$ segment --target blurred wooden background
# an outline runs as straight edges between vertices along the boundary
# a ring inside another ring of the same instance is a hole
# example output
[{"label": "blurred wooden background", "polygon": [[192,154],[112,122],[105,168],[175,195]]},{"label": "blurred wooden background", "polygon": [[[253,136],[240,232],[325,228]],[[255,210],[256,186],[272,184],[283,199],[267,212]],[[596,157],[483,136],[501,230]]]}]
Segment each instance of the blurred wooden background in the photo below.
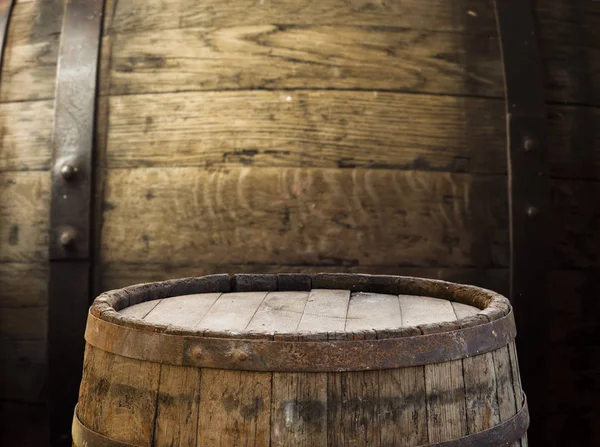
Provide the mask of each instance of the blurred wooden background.
[{"label": "blurred wooden background", "polygon": [[[468,282],[508,293],[507,169],[503,82],[493,6],[491,0],[295,0],[107,0],[102,43],[96,134],[95,291],[151,280],[223,272],[333,271],[405,274]],[[539,318],[546,320],[544,358],[537,387],[548,395],[542,413],[533,414],[536,445],[587,445],[600,437],[598,322],[600,164],[600,69],[600,3],[593,0],[537,0],[536,10],[545,75],[552,183],[552,272],[547,301],[539,304]],[[17,0],[9,26],[0,87],[0,445],[39,445],[44,436],[46,298],[51,145],[55,77],[63,7],[62,0]]]}]

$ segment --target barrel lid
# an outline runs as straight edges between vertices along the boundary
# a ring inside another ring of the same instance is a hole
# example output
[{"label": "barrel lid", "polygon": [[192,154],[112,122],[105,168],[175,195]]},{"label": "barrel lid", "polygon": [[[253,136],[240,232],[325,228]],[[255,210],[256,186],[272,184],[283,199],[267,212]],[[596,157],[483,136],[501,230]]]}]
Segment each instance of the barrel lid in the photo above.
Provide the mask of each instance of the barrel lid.
[{"label": "barrel lid", "polygon": [[271,338],[277,335],[288,336],[311,334],[312,338],[330,339],[344,337],[354,333],[377,332],[376,337],[407,335],[455,329],[461,326],[485,323],[506,315],[510,309],[509,300],[494,292],[476,287],[435,280],[398,276],[350,274],[281,274],[277,275],[213,275],[137,285],[104,293],[96,299],[91,309],[92,314],[113,323],[155,332],[240,338]]},{"label": "barrel lid", "polygon": [[482,309],[472,306],[437,298],[418,296],[385,294],[335,289],[313,289],[309,291],[290,291],[209,293],[185,295],[149,301],[124,308],[119,313],[125,317],[141,319],[150,324],[165,324],[195,331],[205,331],[228,332],[255,337],[261,334],[351,333],[389,330],[426,324],[456,321],[460,318],[477,314]]},{"label": "barrel lid", "polygon": [[263,371],[349,371],[395,368],[445,362],[493,351],[509,343],[516,334],[511,307],[507,299],[489,290],[441,281],[395,276],[328,274],[305,275],[295,274],[272,275],[217,275],[137,285],[104,293],[96,299],[90,310],[85,337],[89,345],[119,355],[144,361],[186,366]]}]

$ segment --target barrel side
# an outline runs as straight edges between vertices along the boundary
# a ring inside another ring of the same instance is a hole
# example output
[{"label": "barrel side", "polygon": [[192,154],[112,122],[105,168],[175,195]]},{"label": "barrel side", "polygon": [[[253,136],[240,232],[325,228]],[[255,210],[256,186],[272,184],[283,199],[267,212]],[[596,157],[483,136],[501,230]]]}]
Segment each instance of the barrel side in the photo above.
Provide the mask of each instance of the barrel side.
[{"label": "barrel side", "polygon": [[47,239],[49,212],[50,163],[55,77],[62,18],[63,0],[16,1],[9,21],[0,76],[0,371],[0,445],[41,445],[47,442],[47,411],[45,405],[46,374],[47,266]]}]

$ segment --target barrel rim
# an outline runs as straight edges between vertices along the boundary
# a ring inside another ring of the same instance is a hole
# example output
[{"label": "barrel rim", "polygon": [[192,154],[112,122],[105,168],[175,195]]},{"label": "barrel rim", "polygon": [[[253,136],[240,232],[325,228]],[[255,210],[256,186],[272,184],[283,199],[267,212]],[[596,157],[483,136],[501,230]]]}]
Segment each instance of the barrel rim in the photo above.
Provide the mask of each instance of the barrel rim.
[{"label": "barrel rim", "polygon": [[[122,315],[119,311],[127,307],[148,301],[198,293],[307,290],[316,289],[339,289],[361,292],[383,293],[434,297],[469,305],[482,309],[476,314],[450,322],[436,323],[376,331],[378,339],[395,338],[455,331],[459,329],[481,325],[501,319],[511,313],[512,307],[508,299],[499,293],[479,287],[432,279],[405,276],[333,273],[304,274],[283,273],[279,274],[219,274],[139,284],[104,292],[95,299],[90,309],[90,314],[97,318],[117,325],[148,332],[216,338],[310,341],[331,339],[333,335],[324,330],[307,334],[293,333],[264,333],[198,330],[171,325],[148,323],[141,319]],[[361,335],[350,332],[334,334],[336,339],[355,339]]]}]

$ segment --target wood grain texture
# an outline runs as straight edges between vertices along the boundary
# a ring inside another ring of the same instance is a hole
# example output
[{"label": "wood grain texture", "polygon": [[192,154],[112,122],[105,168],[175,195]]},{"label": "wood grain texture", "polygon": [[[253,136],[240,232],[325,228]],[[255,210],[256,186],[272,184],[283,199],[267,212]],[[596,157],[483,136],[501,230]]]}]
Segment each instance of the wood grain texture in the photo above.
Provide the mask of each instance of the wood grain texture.
[{"label": "wood grain texture", "polygon": [[196,447],[197,443],[200,397],[201,369],[186,367],[177,367],[164,364],[161,367],[156,412],[156,418],[154,422],[153,446],[160,447],[180,446],[185,447]]},{"label": "wood grain texture", "polygon": [[415,446],[427,444],[427,417],[424,367],[420,366],[393,370],[379,370],[379,388],[381,436],[381,446],[387,446],[401,445],[406,446]]},{"label": "wood grain texture", "polygon": [[296,331],[299,325],[309,297],[309,292],[269,292],[267,296],[261,304],[245,329],[251,332],[271,333],[276,332],[292,332]]},{"label": "wood grain texture", "polygon": [[52,99],[54,95],[57,62],[64,0],[38,0],[30,2],[17,3],[13,10],[7,35],[1,73],[0,102],[37,100],[42,99]]},{"label": "wood grain texture", "polygon": [[[328,398],[327,415],[328,445],[345,446],[381,446],[380,420],[381,416],[379,381],[379,371],[355,371],[353,372],[336,372],[328,374],[327,394]],[[338,332],[336,328],[329,328],[329,339],[373,339],[377,337],[374,331],[364,331],[350,334]]]},{"label": "wood grain texture", "polygon": [[78,409],[78,417],[86,427],[100,434],[109,434],[115,440],[140,445],[150,445],[153,437],[153,424],[156,410],[161,371],[161,365],[118,356],[87,345],[83,369],[83,376],[80,389]]},{"label": "wood grain texture", "polygon": [[[378,170],[356,170],[242,169],[214,171],[192,168],[113,170],[108,173],[105,200],[110,204],[104,216],[102,256],[104,262],[157,262],[167,258],[176,264],[193,259],[200,264],[235,263],[329,264],[343,262],[348,265],[371,264],[398,264],[398,254],[402,252],[402,264],[415,266],[424,264],[466,266],[472,262],[470,253],[477,219],[472,218],[471,213],[501,212],[501,206],[491,201],[484,207],[472,208],[468,205],[474,178],[464,175]],[[497,225],[490,239],[495,242],[493,256],[501,266],[507,264],[507,233],[504,220],[493,222],[486,213],[481,219]],[[500,186],[495,179],[477,178],[477,189]],[[504,198],[496,195],[489,198],[504,202]],[[399,223],[392,228],[386,223],[391,221]]]},{"label": "wood grain texture", "polygon": [[[468,434],[468,423],[466,394],[468,393],[465,382],[463,360],[454,360],[445,363],[428,365],[424,365],[425,386],[427,398],[427,430],[429,443],[441,442],[459,438]],[[429,303],[432,308],[431,314],[436,314],[436,318],[451,321],[456,319],[452,304],[447,301],[437,300]],[[412,314],[408,313],[411,303],[403,300],[407,296],[401,296],[401,310],[403,314],[403,321],[407,321]],[[412,318],[419,319],[424,324],[431,323],[430,318],[420,313],[416,313]],[[422,330],[425,335],[429,331]]]},{"label": "wood grain texture", "polygon": [[162,300],[142,318],[149,323],[160,324],[168,324],[183,327],[194,327],[198,325],[209,311],[221,295],[220,293],[212,293],[208,294],[196,294],[178,297],[173,297]]},{"label": "wood grain texture", "polygon": [[120,314],[125,316],[134,318],[143,319],[163,300],[151,300],[133,306],[129,306],[119,311]]},{"label": "wood grain texture", "polygon": [[[113,13],[108,28],[110,34],[131,33],[150,28],[160,30],[176,28],[203,27],[223,28],[243,22],[248,25],[260,25],[266,23],[278,23],[286,25],[324,25],[335,24],[372,25],[420,28],[426,30],[451,31],[463,30],[467,21],[473,19],[467,13],[465,7],[467,3],[463,1],[450,4],[441,0],[433,0],[425,4],[416,0],[410,0],[400,3],[392,2],[388,3],[366,0],[332,0],[325,2],[315,2],[308,0],[301,0],[293,3],[272,1],[239,0],[232,2],[223,2],[216,0],[209,0],[200,4],[192,0],[131,0],[126,2],[109,0],[106,7]],[[488,23],[493,17],[491,2],[484,2],[478,12],[486,13]]]},{"label": "wood grain texture", "polygon": [[[499,174],[506,174],[504,102],[494,99],[445,97],[384,92],[363,92],[291,90],[284,91],[191,92],[168,95],[136,95],[110,98],[106,162],[109,168],[127,168],[155,166],[237,167],[241,166],[324,167],[407,169]],[[548,106],[548,148],[551,175],[556,177],[600,179],[600,157],[596,148],[600,142],[600,110],[588,107]]]},{"label": "wood grain texture", "polygon": [[500,423],[499,407],[497,393],[497,376],[493,357],[492,353],[487,353],[482,355],[463,359],[463,367],[464,381],[466,396],[467,425],[469,433],[474,433],[488,429]]},{"label": "wood grain texture", "polygon": [[231,370],[203,369],[202,376],[200,403],[200,412],[203,416],[200,420],[198,428],[198,445],[225,446],[244,446],[264,447],[269,446],[270,432],[271,384],[271,373],[235,371]]},{"label": "wood grain texture", "polygon": [[338,331],[343,332],[345,328],[350,292],[346,290],[324,290],[314,289],[310,291],[308,300],[303,312],[302,317],[297,328],[298,332],[323,332],[324,327],[328,331],[333,332]]},{"label": "wood grain texture", "polygon": [[374,293],[359,293],[352,293],[348,307],[345,329],[346,332],[361,331],[369,330],[368,331],[398,328],[402,326],[402,320],[399,301],[397,295],[390,295]]},{"label": "wood grain texture", "polygon": [[[128,77],[126,88],[139,88],[139,84],[150,83],[157,89],[173,88],[173,78],[169,79],[166,86],[153,82],[150,75],[183,67],[186,74],[195,71],[207,80],[203,86],[191,81],[201,89],[206,85],[216,85],[230,77],[208,76],[210,65],[195,62],[194,57],[207,57],[200,49],[210,47],[212,53],[221,52],[234,59],[239,48],[252,48],[256,55],[252,61],[265,56],[274,60],[270,65],[271,73],[286,74],[285,67],[290,67],[292,83],[302,79],[303,72],[324,72],[318,82],[328,78],[333,86],[336,79],[335,72],[326,69],[344,62],[352,75],[357,72],[350,63],[352,55],[361,53],[376,61],[383,57],[391,61],[389,67],[399,63],[397,56],[406,50],[394,46],[395,36],[418,35],[419,39],[405,42],[418,47],[439,34],[447,40],[438,46],[446,50],[432,53],[432,58],[418,59],[422,52],[406,49],[413,73],[404,72],[388,83],[392,85],[421,75],[417,91],[425,91],[440,80],[427,76],[432,69],[443,72],[441,77],[462,76],[468,82],[460,82],[449,88],[473,94],[502,95],[497,35],[492,2],[467,0],[449,3],[443,1],[387,3],[372,1],[348,1],[336,0],[317,3],[305,0],[291,5],[279,2],[246,0],[231,2],[201,2],[166,0],[132,1],[108,3],[109,14],[105,26],[112,38],[116,37],[119,50],[115,56],[123,73],[112,73],[120,81]],[[575,3],[568,0],[557,0],[535,4],[544,65],[548,100],[600,104],[600,94],[593,81],[599,69],[596,43],[600,21],[595,3],[591,0]],[[185,34],[194,43],[179,51],[187,57],[177,57],[165,50],[176,46],[151,45],[152,36],[148,29],[156,30],[154,35]],[[268,85],[274,77],[260,81],[261,74],[250,66],[237,78],[233,78],[233,85]],[[336,47],[337,38],[353,27],[352,37],[365,32],[375,44],[369,45],[348,38]],[[385,79],[387,72],[381,72],[365,80],[365,86],[375,79]],[[299,36],[290,49],[284,36],[293,34]],[[236,37],[244,36],[244,40],[227,53]],[[317,30],[337,29],[323,36]],[[250,60],[244,53],[238,60]],[[223,73],[232,73],[231,69],[224,69]],[[250,71],[253,76],[243,76]]]},{"label": "wood grain texture", "polygon": [[44,262],[47,258],[47,237],[49,214],[49,200],[50,172],[32,171],[30,172],[0,172],[0,262]]},{"label": "wood grain texture", "polygon": [[246,292],[244,293],[238,293],[222,294],[212,305],[201,320],[197,324],[197,329],[203,329],[219,331],[232,331],[237,332],[245,330],[250,323],[256,313],[258,308],[264,301],[268,292]]},{"label": "wood grain texture", "polygon": [[327,445],[327,373],[273,373],[272,403],[271,416],[271,445],[290,447],[318,447]]},{"label": "wood grain texture", "polygon": [[107,144],[107,167],[112,168],[155,166],[171,166],[234,167],[238,166],[327,167],[360,167],[502,173],[506,173],[504,114],[503,103],[497,100],[416,95],[384,92],[295,91],[253,91],[186,93],[170,95],[135,95],[110,98]]},{"label": "wood grain texture", "polygon": [[[213,171],[199,168],[134,169],[108,171],[101,255],[104,262],[159,263],[168,258],[172,264],[182,264],[193,258],[198,264],[247,264],[317,265],[321,264],[468,267],[474,265],[508,267],[508,238],[506,206],[505,181],[502,177],[413,171],[373,170],[246,168]],[[554,270],[597,266],[600,235],[596,230],[599,218],[594,211],[592,199],[600,194],[600,184],[556,179],[551,188],[554,225],[551,230]],[[46,239],[44,235],[27,242],[34,246],[25,251],[9,247],[10,259],[31,259],[33,248]],[[400,223],[391,228],[385,223],[391,221]]]},{"label": "wood grain texture", "polygon": [[53,101],[31,101],[33,102],[0,103],[0,152],[0,171],[27,170],[40,170],[49,168],[50,160],[53,111]]},{"label": "wood grain texture", "polygon": [[501,97],[503,89],[497,41],[482,39],[479,45],[465,46],[464,39],[477,37],[455,33],[428,31],[394,27],[356,25],[289,25],[267,22],[248,26],[243,19],[237,24],[229,27],[177,29],[111,36],[113,40],[109,91],[100,93],[113,95],[206,90],[280,89],[284,88],[388,90],[456,94],[478,94]]}]

